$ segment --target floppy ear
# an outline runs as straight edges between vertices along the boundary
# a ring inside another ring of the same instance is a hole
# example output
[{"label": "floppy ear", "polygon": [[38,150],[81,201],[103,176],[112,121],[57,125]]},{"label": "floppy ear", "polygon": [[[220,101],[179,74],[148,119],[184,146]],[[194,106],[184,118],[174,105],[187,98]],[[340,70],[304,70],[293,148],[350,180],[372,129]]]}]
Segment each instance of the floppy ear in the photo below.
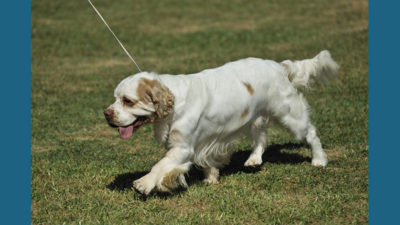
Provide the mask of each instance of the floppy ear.
[{"label": "floppy ear", "polygon": [[157,117],[159,118],[163,118],[167,116],[172,112],[174,103],[174,97],[170,90],[159,82],[155,80],[154,85],[150,92],[150,96],[154,105]]},{"label": "floppy ear", "polygon": [[154,106],[155,112],[157,118],[163,118],[167,116],[172,112],[174,104],[174,96],[166,86],[162,85],[159,81],[155,80],[151,80],[144,78],[142,78],[139,85],[138,90],[138,94],[141,99],[144,103],[148,102],[152,102]]}]

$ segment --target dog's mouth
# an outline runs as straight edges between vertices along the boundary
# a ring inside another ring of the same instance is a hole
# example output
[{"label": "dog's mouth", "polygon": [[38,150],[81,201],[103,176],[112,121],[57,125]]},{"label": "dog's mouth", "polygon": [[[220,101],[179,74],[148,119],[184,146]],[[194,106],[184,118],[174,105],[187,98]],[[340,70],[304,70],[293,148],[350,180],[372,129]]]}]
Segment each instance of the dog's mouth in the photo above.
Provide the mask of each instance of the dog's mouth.
[{"label": "dog's mouth", "polygon": [[144,125],[145,125],[150,122],[150,119],[148,117],[140,116],[131,124],[127,126],[122,127],[118,127],[119,129],[119,133],[121,138],[124,139],[128,138],[141,127]]}]

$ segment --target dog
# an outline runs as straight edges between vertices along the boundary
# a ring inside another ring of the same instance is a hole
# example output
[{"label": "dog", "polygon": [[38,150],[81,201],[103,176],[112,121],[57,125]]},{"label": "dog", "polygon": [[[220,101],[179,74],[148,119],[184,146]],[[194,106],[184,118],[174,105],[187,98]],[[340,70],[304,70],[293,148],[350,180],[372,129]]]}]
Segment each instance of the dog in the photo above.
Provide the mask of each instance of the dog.
[{"label": "dog", "polygon": [[204,70],[198,73],[187,75],[160,75],[148,72],[141,72],[126,78],[120,82],[114,91],[115,102],[104,111],[105,118],[110,125],[119,129],[120,138],[129,138],[138,128],[153,122],[155,139],[166,146],[167,152],[164,158],[154,165],[148,174],[134,181],[133,187],[141,193],[147,195],[153,191],[169,192],[179,187],[187,187],[184,175],[193,164],[203,168],[206,183],[213,184],[218,182],[219,170],[230,161],[232,142],[242,135],[248,136],[254,143],[254,148],[244,165],[248,167],[254,167],[262,164],[262,156],[267,144],[267,126],[272,121],[277,121],[290,130],[296,139],[304,140],[310,145],[312,152],[312,165],[324,167],[328,164],[327,156],[323,150],[315,128],[309,119],[309,107],[300,90],[307,89],[313,80],[325,80],[337,74],[339,66],[325,49],[313,58],[297,61],[286,60],[279,63],[274,61],[255,58],[248,58],[227,63],[221,67]]}]

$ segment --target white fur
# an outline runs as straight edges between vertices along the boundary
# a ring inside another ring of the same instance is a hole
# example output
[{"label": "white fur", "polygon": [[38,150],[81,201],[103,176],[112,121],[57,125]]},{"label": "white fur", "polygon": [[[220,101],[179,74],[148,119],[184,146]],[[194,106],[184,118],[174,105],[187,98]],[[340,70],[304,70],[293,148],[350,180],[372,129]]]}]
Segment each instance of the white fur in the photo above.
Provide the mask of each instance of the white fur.
[{"label": "white fur", "polygon": [[[142,110],[136,109],[136,112],[126,110],[117,103],[122,95],[128,95],[132,98],[137,98],[136,89],[141,78],[145,78],[158,81],[170,90],[174,97],[174,105],[173,112],[165,118],[154,121],[154,126],[156,139],[167,146],[168,151],[165,157],[152,168],[151,172],[140,179],[134,182],[135,189],[147,195],[155,188],[160,191],[165,190],[162,180],[171,171],[178,169],[183,173],[187,172],[193,163],[205,168],[206,183],[216,183],[218,178],[218,169],[229,162],[231,150],[229,146],[237,137],[244,134],[253,139],[255,148],[244,166],[256,166],[262,164],[262,155],[267,143],[267,135],[266,128],[270,119],[278,120],[293,133],[296,138],[306,140],[312,150],[312,166],[326,166],[328,161],[314,127],[310,122],[307,102],[295,87],[307,87],[310,81],[310,75],[318,79],[336,74],[338,66],[332,59],[329,52],[325,50],[313,58],[294,62],[287,60],[281,63],[255,58],[248,58],[229,63],[217,68],[205,70],[195,74],[185,75],[158,75],[154,73],[143,72],[127,78],[121,82],[115,90],[116,102],[112,106],[122,118],[116,120],[122,122],[117,126],[125,126],[133,122],[136,117],[146,115],[154,111],[154,106],[141,104]],[[177,176],[177,182],[184,185],[184,176]],[[171,131],[179,131],[179,137],[170,137]]]}]

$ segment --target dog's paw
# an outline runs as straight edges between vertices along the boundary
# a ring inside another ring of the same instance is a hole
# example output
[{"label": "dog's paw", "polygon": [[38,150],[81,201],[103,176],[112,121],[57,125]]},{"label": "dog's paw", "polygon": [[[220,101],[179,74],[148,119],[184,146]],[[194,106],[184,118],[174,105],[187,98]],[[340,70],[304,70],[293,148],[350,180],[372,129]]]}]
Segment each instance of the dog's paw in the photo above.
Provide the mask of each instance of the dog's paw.
[{"label": "dog's paw", "polygon": [[314,166],[321,167],[325,167],[327,165],[328,161],[326,158],[313,158],[311,163],[313,167]]},{"label": "dog's paw", "polygon": [[148,175],[145,176],[139,179],[134,181],[133,184],[134,188],[139,192],[143,194],[147,195],[154,189],[155,185],[155,184],[152,180]]},{"label": "dog's paw", "polygon": [[206,184],[209,185],[218,184],[218,179],[214,177],[209,177],[207,178],[206,178],[202,181]]},{"label": "dog's paw", "polygon": [[219,173],[219,169],[218,169],[214,167],[208,167],[203,169],[205,177],[203,181],[206,184],[210,185],[214,184],[218,184]]},{"label": "dog's paw", "polygon": [[174,190],[179,188],[180,187],[187,188],[187,185],[183,171],[177,168],[176,168],[164,175],[164,176],[161,180],[161,182],[157,184],[157,191],[164,192],[171,192]]},{"label": "dog's paw", "polygon": [[261,165],[262,163],[262,158],[260,157],[251,155],[247,161],[245,162],[244,166],[249,167],[256,167]]}]

